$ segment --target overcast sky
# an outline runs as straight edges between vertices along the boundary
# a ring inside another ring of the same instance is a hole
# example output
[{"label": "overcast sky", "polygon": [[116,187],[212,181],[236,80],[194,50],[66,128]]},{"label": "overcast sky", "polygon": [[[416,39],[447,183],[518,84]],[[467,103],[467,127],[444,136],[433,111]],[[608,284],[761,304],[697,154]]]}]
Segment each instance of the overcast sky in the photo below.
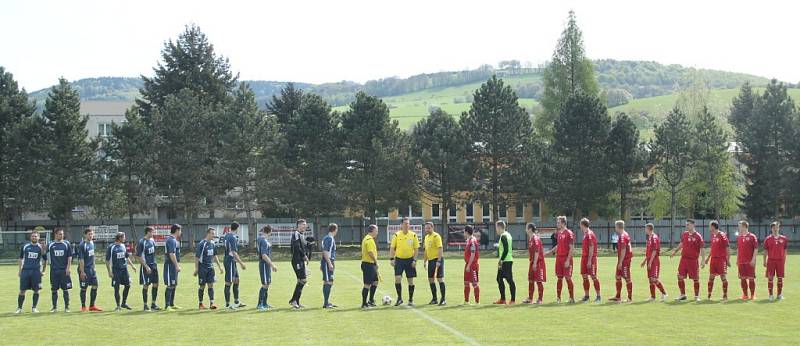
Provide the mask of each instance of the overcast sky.
[{"label": "overcast sky", "polygon": [[800,83],[800,45],[796,34],[800,31],[800,1],[607,1],[444,1],[440,0],[354,1],[235,1],[231,0],[203,1],[79,1],[4,0],[0,6],[0,66],[4,66],[29,92],[54,84],[60,75],[72,80],[89,77],[150,75],[165,41],[178,35],[189,22],[199,25],[219,52],[230,59],[233,69],[244,79],[286,80],[317,83],[345,80],[363,81],[385,77],[470,68],[511,58],[538,64],[549,59],[570,9],[575,9],[589,58],[646,60],[749,73]]}]

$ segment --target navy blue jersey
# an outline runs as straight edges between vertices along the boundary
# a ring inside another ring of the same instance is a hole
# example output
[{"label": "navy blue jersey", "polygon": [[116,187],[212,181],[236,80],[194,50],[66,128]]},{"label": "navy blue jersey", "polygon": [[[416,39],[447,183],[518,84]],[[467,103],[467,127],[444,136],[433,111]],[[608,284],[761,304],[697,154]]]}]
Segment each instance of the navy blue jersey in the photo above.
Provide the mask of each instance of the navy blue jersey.
[{"label": "navy blue jersey", "polygon": [[63,270],[67,269],[68,259],[72,257],[72,249],[68,241],[64,240],[62,241],[55,241],[50,243],[47,250],[48,257],[44,260],[48,260],[50,262],[51,270]]},{"label": "navy blue jersey", "polygon": [[149,267],[153,267],[156,265],[155,246],[155,241],[151,239],[141,238],[137,244],[135,251],[135,255],[138,257],[144,256],[145,262]]},{"label": "navy blue jersey", "polygon": [[235,260],[231,254],[233,252],[238,252],[238,240],[234,232],[227,232],[223,237],[225,249],[224,259],[228,261]]},{"label": "navy blue jersey", "polygon": [[26,243],[22,248],[19,257],[19,259],[23,260],[23,269],[30,269],[41,270],[41,262],[46,259],[46,255],[42,254],[42,247],[37,243]]},{"label": "navy blue jersey", "polygon": [[199,264],[200,267],[204,267],[209,269],[213,269],[213,258],[216,254],[216,248],[214,243],[203,238],[196,247],[195,257],[198,258]]},{"label": "navy blue jersey", "polygon": [[258,253],[259,261],[262,263],[266,263],[263,258],[262,255],[266,255],[271,259],[272,250],[271,248],[271,244],[267,239],[266,237],[260,236],[257,241],[258,247],[257,249]]},{"label": "navy blue jersey", "polygon": [[[322,250],[330,253],[330,258],[332,261],[335,260],[336,254],[336,246],[335,242],[334,237],[329,234],[324,237],[322,243]],[[322,257],[321,262],[325,263],[325,261],[324,257]]]},{"label": "navy blue jersey", "polygon": [[84,260],[84,270],[90,272],[94,270],[95,264],[95,246],[93,241],[86,242],[85,240],[80,242],[77,251],[77,258]]},{"label": "navy blue jersey", "polygon": [[175,254],[177,262],[180,262],[180,246],[178,240],[174,237],[170,235],[166,238],[165,245],[165,263],[172,263],[170,258],[170,254]]},{"label": "navy blue jersey", "polygon": [[126,248],[123,244],[118,244],[114,243],[107,248],[106,255],[106,262],[111,262],[112,268],[121,269],[125,269],[127,264],[127,259],[129,255]]}]

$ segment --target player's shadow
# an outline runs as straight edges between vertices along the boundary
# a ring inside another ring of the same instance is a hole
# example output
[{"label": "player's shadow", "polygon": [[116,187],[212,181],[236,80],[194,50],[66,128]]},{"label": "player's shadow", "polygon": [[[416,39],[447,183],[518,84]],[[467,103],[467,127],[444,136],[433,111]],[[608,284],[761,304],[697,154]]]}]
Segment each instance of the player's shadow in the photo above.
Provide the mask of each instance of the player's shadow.
[{"label": "player's shadow", "polygon": [[767,299],[761,299],[754,302],[757,304],[770,304],[775,303],[775,301],[771,301]]}]

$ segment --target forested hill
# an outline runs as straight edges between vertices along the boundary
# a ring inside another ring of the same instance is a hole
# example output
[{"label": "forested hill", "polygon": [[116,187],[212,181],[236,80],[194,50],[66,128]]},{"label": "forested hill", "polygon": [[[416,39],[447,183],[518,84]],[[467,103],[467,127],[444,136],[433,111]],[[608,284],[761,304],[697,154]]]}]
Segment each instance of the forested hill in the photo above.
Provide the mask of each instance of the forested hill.
[{"label": "forested hill", "polygon": [[[541,78],[542,69],[535,67],[523,67],[517,60],[502,61],[497,68],[487,64],[473,70],[441,72],[415,75],[407,78],[392,77],[368,81],[363,84],[347,81],[319,84],[295,82],[296,86],[320,94],[334,106],[345,105],[351,101],[355,92],[361,90],[373,95],[384,97],[395,96],[432,89],[460,86],[484,81],[494,74],[504,77],[512,77],[518,81],[514,86],[520,98],[537,99],[541,96],[543,89]],[[670,94],[674,93],[687,77],[687,73],[693,69],[677,65],[664,65],[656,62],[644,61],[625,61],[605,59],[594,61],[598,82],[603,89],[615,95],[614,100],[609,96],[609,103],[621,104],[629,100]],[[139,95],[138,89],[142,86],[141,78],[123,77],[99,77],[82,79],[72,82],[84,100],[132,100]],[[700,71],[709,89],[725,89],[737,87],[748,80],[756,86],[767,84],[768,78],[746,74],[714,70],[701,69]],[[255,80],[247,81],[253,89],[261,107],[274,94],[289,82]],[[41,105],[46,97],[48,89],[31,92],[30,96]],[[616,97],[622,97],[622,100],[616,101]]]}]

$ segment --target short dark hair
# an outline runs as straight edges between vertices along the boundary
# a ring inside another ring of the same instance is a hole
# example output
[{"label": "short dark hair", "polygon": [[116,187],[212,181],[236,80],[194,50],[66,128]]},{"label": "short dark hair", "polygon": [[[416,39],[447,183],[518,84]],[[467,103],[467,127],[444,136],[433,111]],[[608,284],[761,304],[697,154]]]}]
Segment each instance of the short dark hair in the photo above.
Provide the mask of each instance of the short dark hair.
[{"label": "short dark hair", "polygon": [[114,238],[115,241],[123,241],[121,240],[125,237],[125,233],[123,232],[117,232]]},{"label": "short dark hair", "polygon": [[335,223],[330,223],[328,227],[328,232],[333,232],[337,230],[338,230],[338,225]]},{"label": "short dark hair", "polygon": [[304,219],[298,219],[296,222],[296,226],[298,226],[303,223],[306,223],[306,220]]},{"label": "short dark hair", "polygon": [[378,226],[374,224],[372,224],[368,226],[367,233],[371,233],[372,231],[376,231],[378,230]]},{"label": "short dark hair", "polygon": [[713,227],[713,228],[718,230],[719,228],[719,222],[715,220],[714,220],[710,222],[710,226]]},{"label": "short dark hair", "polygon": [[172,234],[176,233],[178,230],[182,229],[182,226],[179,224],[174,224],[171,226],[170,233]]},{"label": "short dark hair", "polygon": [[526,229],[529,229],[533,231],[534,232],[538,231],[537,230],[537,228],[535,224],[533,223],[529,223],[526,225]]},{"label": "short dark hair", "polygon": [[63,232],[64,230],[64,228],[62,227],[57,227],[53,230],[53,234],[55,234],[59,232]]},{"label": "short dark hair", "polygon": [[744,226],[745,228],[749,228],[749,222],[745,220],[741,220],[740,222],[739,220],[739,224]]},{"label": "short dark hair", "polygon": [[91,231],[93,230],[90,228],[86,228],[85,230],[84,228],[83,234],[85,235]]},{"label": "short dark hair", "polygon": [[212,232],[215,232],[216,230],[215,228],[211,227],[210,226],[207,230],[206,234],[208,234]]},{"label": "short dark hair", "polygon": [[425,222],[425,225],[430,225],[431,227],[435,227],[435,225],[432,221],[429,221]]},{"label": "short dark hair", "polygon": [[589,227],[590,225],[590,220],[587,218],[583,218],[580,220],[580,224],[586,227]]},{"label": "short dark hair", "polygon": [[149,226],[146,226],[144,230],[145,234],[154,232],[154,228]]},{"label": "short dark hair", "polygon": [[690,218],[686,220],[686,223],[689,223],[694,225],[695,224],[695,220]]},{"label": "short dark hair", "polygon": [[35,234],[39,235],[40,234],[39,231],[35,230],[32,230],[29,235],[29,236]]},{"label": "short dark hair", "polygon": [[777,221],[773,221],[770,225],[771,226],[780,226],[781,224],[780,222],[776,220]]},{"label": "short dark hair", "polygon": [[474,229],[472,225],[467,225],[464,227],[464,231],[471,235],[474,233]]},{"label": "short dark hair", "polygon": [[268,234],[272,232],[272,226],[270,225],[265,225],[261,230],[262,233]]},{"label": "short dark hair", "polygon": [[241,226],[240,225],[238,222],[234,221],[233,221],[230,226],[231,230],[239,230],[237,229]]}]

